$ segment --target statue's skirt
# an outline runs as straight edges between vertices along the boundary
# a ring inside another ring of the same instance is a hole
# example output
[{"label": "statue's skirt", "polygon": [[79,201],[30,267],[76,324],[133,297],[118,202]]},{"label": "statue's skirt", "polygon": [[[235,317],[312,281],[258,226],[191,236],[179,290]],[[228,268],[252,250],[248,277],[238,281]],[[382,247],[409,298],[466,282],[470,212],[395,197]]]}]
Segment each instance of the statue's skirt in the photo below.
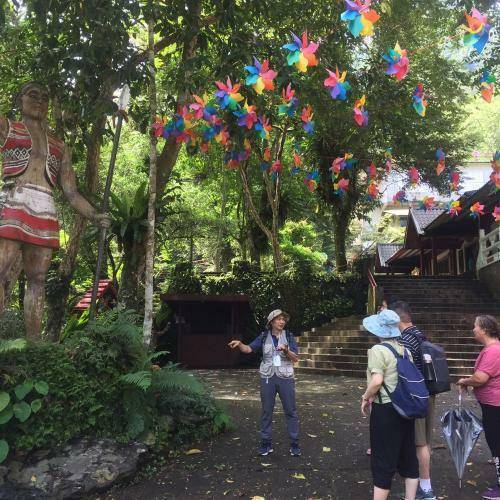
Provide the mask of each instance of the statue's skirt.
[{"label": "statue's skirt", "polygon": [[59,226],[55,204],[51,190],[31,184],[24,184],[5,188],[0,193],[0,238],[14,240],[26,243],[55,249],[59,248]]}]

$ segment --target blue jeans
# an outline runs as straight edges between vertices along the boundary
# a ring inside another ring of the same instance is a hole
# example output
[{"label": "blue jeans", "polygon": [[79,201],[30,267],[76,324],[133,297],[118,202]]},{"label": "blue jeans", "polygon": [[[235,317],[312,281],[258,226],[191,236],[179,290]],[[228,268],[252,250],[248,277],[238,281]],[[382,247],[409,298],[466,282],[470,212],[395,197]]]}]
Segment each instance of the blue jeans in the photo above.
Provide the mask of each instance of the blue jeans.
[{"label": "blue jeans", "polygon": [[272,420],[275,403],[276,394],[279,394],[286,420],[287,428],[291,443],[298,444],[299,429],[299,425],[295,399],[295,381],[293,378],[283,379],[274,375],[269,378],[261,378],[260,389],[262,407],[261,424],[261,436],[263,443],[272,443]]}]

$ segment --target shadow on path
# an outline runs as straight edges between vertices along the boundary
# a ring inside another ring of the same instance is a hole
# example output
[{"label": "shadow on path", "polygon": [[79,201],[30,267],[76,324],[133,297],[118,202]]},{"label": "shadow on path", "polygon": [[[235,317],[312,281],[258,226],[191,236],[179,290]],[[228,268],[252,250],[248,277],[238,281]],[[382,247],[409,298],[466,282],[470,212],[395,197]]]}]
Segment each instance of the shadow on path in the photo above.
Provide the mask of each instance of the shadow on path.
[{"label": "shadow on path", "polygon": [[[190,447],[200,449],[202,453],[190,455],[183,454],[170,460],[165,469],[154,477],[136,484],[118,489],[101,498],[118,500],[201,499],[247,498],[262,497],[266,499],[371,499],[371,479],[369,458],[365,454],[368,444],[368,419],[361,416],[359,409],[360,397],[364,389],[364,380],[308,374],[297,374],[297,403],[301,427],[302,457],[289,456],[289,446],[281,404],[277,398],[274,422],[274,453],[267,457],[260,457],[256,454],[260,439],[258,429],[260,402],[257,369],[247,370],[196,370],[196,375],[210,387],[215,397],[225,406],[235,425],[235,430],[224,434],[211,441],[195,443]],[[479,493],[494,481],[494,468],[486,462],[491,456],[482,436],[466,467],[463,489],[459,491],[457,476],[449,453],[440,434],[440,428],[436,419],[432,472],[433,487],[441,499],[466,500],[480,497]],[[437,418],[456,401],[456,391],[438,397]],[[399,499],[403,489],[403,481],[398,477],[393,484],[391,499]],[[472,396],[465,402],[481,414]]]}]

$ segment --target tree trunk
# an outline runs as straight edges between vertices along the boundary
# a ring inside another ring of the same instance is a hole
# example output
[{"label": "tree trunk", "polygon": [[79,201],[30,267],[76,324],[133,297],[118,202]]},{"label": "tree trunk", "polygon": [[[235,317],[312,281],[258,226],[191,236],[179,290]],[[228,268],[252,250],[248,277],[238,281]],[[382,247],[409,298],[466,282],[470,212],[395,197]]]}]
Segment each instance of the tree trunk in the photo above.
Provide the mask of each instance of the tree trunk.
[{"label": "tree trunk", "polygon": [[346,241],[349,217],[341,212],[334,211],[332,220],[334,228],[334,235],[335,256],[336,268],[338,272],[345,272],[347,269],[346,246]]},{"label": "tree trunk", "polygon": [[[153,315],[153,289],[155,234],[156,185],[157,175],[157,139],[155,135],[151,133],[150,142],[150,165],[149,180],[148,221],[146,240],[145,245],[146,249],[145,266],[145,300],[143,334],[143,343],[149,347],[151,342]],[[154,61],[154,20],[152,14],[148,24],[148,32],[149,48],[148,67],[150,80],[149,85],[150,118],[152,123],[155,121],[157,105],[156,98],[156,77]]]},{"label": "tree trunk", "polygon": [[143,301],[139,298],[143,296],[141,288],[143,274],[144,272],[146,248],[145,239],[141,241],[130,243],[124,243],[123,248],[123,265],[118,297],[118,302],[124,305],[126,309],[141,310]]},{"label": "tree trunk", "polygon": [[[57,280],[53,282],[47,293],[47,307],[48,317],[45,331],[49,339],[57,342],[66,317],[66,307],[73,275],[76,265],[77,257],[81,241],[86,225],[86,220],[81,216],[77,214],[68,246],[59,267]],[[92,128],[87,145],[87,152],[85,176],[86,182],[86,190],[88,194],[95,194],[97,190],[102,138],[105,128],[107,116],[102,114]],[[102,99],[112,99],[113,87],[110,82],[102,89]]]}]

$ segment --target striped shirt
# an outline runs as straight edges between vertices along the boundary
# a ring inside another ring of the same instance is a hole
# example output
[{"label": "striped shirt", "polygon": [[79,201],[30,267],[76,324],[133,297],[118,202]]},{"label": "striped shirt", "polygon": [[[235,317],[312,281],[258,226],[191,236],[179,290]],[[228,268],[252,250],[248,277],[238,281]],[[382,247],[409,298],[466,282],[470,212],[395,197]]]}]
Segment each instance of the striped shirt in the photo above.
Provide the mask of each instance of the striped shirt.
[{"label": "striped shirt", "polygon": [[423,372],[423,363],[421,349],[421,342],[425,337],[416,326],[412,325],[401,332],[401,338],[399,339],[399,343],[405,346],[410,352],[413,358],[413,361],[422,374]]}]

